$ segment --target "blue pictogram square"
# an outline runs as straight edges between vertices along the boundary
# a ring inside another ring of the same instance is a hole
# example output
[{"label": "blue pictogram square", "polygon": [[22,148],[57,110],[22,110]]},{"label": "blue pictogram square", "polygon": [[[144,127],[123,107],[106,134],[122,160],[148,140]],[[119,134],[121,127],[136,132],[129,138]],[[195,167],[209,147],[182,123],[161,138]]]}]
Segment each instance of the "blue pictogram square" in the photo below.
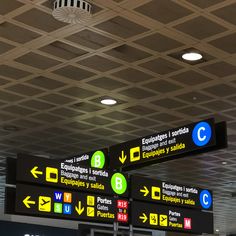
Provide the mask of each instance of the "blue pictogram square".
[{"label": "blue pictogram square", "polygon": [[72,209],[71,204],[64,204],[63,207],[63,213],[68,215],[72,214]]},{"label": "blue pictogram square", "polygon": [[63,200],[63,192],[54,192],[54,201],[57,202],[62,202]]}]

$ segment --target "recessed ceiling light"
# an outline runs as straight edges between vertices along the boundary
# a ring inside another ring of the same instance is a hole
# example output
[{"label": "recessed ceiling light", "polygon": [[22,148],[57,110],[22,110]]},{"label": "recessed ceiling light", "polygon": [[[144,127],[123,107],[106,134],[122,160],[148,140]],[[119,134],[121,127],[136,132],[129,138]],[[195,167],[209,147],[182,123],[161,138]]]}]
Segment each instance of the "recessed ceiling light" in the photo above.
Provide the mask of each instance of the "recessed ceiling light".
[{"label": "recessed ceiling light", "polygon": [[101,102],[102,104],[112,106],[110,105],[114,105],[118,102],[116,100],[109,98],[110,99],[105,99],[101,100]]},{"label": "recessed ceiling light", "polygon": [[222,165],[226,165],[227,163],[228,162],[224,161],[223,160]]},{"label": "recessed ceiling light", "polygon": [[219,232],[219,229],[214,230],[217,232]]},{"label": "recessed ceiling light", "polygon": [[196,61],[202,59],[203,56],[199,53],[195,52],[186,52],[188,53],[184,53],[182,56],[183,59],[189,61]]}]

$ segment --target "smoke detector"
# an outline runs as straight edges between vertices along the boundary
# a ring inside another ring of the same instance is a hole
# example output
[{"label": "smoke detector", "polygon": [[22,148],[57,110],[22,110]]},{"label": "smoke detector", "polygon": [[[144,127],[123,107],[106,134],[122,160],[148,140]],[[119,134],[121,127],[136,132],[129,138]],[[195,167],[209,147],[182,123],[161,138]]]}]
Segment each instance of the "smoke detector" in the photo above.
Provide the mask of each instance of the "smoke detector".
[{"label": "smoke detector", "polygon": [[92,5],[88,2],[84,0],[55,0],[54,2],[52,16],[56,19],[63,22],[75,24],[75,23],[79,23],[87,21],[91,16]]}]

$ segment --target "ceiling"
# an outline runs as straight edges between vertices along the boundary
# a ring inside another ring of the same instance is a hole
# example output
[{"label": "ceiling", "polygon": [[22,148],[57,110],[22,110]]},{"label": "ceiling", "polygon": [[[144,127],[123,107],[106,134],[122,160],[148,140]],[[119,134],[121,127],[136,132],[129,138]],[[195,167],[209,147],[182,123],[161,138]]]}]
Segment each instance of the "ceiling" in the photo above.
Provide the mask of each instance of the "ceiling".
[{"label": "ceiling", "polygon": [[[5,156],[15,156],[18,151],[53,158],[60,158],[111,145],[163,130],[211,117],[219,121],[227,121],[229,146],[227,149],[159,164],[132,172],[140,173],[157,178],[192,184],[213,189],[215,198],[214,203],[215,229],[219,229],[221,234],[236,233],[236,198],[230,197],[236,190],[236,16],[236,0],[228,0],[95,0],[91,1],[94,5],[92,18],[84,24],[68,25],[55,20],[51,15],[53,1],[45,0],[1,0],[0,17],[0,52],[1,56],[0,73],[0,156],[1,204],[4,198]],[[181,60],[181,54],[189,49],[194,49],[203,53],[203,59],[198,63],[187,63]],[[117,105],[110,107],[101,104],[100,99],[110,97],[119,101]]]}]

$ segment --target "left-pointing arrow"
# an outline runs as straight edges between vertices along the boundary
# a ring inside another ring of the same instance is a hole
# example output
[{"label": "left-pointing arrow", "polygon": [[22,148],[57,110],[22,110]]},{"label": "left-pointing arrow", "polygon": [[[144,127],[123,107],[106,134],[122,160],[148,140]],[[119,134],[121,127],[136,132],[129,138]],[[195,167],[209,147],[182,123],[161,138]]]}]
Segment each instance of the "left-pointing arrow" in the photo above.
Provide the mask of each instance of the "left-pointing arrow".
[{"label": "left-pointing arrow", "polygon": [[35,201],[30,201],[31,196],[27,196],[23,201],[24,205],[28,208],[32,208],[31,207],[30,205],[34,205],[35,203]]},{"label": "left-pointing arrow", "polygon": [[35,177],[33,178],[38,178],[38,175],[42,175],[44,173],[42,171],[38,171],[38,166],[36,166],[31,170],[31,174]]}]

